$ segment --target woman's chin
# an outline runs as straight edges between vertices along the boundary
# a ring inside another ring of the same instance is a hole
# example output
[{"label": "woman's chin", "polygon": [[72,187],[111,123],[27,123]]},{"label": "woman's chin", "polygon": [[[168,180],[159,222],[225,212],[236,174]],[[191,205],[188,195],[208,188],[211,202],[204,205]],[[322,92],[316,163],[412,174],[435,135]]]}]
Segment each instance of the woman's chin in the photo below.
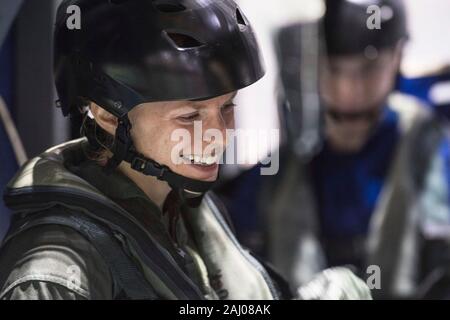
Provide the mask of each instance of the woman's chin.
[{"label": "woman's chin", "polygon": [[219,170],[219,166],[216,162],[216,164],[208,165],[185,164],[184,163],[182,170],[180,170],[181,174],[186,177],[196,180],[211,182],[213,182],[217,180]]}]

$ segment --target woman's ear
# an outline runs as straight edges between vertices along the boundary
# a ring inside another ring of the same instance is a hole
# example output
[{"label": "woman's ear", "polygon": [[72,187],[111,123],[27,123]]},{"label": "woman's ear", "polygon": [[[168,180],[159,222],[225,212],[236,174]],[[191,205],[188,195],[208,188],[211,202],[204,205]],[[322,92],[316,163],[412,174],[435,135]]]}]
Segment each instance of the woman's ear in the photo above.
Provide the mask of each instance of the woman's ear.
[{"label": "woman's ear", "polygon": [[115,135],[115,133],[118,123],[118,118],[113,115],[104,109],[93,102],[91,102],[90,106],[90,110],[97,124],[104,130],[113,136]]}]

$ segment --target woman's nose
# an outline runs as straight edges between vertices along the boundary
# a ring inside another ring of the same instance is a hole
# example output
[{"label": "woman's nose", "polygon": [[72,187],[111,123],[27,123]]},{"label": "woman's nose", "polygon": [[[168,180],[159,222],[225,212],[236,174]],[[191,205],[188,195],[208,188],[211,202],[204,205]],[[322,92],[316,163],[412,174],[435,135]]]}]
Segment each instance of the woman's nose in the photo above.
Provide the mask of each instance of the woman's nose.
[{"label": "woman's nose", "polygon": [[229,129],[228,124],[226,120],[221,113],[217,113],[209,119],[204,125],[204,140],[209,142],[213,141],[217,144],[226,145],[226,140],[227,129]]}]

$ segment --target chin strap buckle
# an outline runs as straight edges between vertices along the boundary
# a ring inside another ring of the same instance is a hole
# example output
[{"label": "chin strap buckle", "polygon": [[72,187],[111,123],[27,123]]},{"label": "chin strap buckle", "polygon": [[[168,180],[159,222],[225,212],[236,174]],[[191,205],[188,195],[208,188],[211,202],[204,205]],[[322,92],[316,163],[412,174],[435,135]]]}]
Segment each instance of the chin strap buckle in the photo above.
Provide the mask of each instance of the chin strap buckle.
[{"label": "chin strap buckle", "polygon": [[131,161],[130,160],[131,168],[133,169],[147,175],[153,176],[160,180],[164,180],[164,178],[166,174],[170,169],[167,167],[159,164],[142,156],[138,155],[134,155]]},{"label": "chin strap buckle", "polygon": [[131,164],[131,168],[137,171],[143,172],[144,171],[145,171],[148,161],[144,159],[139,157],[135,157],[132,161]]}]

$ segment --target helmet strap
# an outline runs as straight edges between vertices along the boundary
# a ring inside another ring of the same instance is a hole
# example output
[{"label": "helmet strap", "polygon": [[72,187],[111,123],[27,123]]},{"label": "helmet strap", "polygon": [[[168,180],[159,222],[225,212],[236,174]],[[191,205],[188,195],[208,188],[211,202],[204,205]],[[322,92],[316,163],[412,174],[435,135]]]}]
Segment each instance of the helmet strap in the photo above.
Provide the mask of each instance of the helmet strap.
[{"label": "helmet strap", "polygon": [[130,148],[127,153],[125,158],[123,160],[130,163],[132,169],[148,176],[153,176],[162,181],[166,181],[173,190],[178,191],[178,194],[183,203],[185,203],[190,207],[198,207],[205,193],[210,190],[214,186],[216,182],[208,182],[192,179],[175,173],[168,167],[162,165],[151,159],[147,158],[133,150],[135,148]]},{"label": "helmet strap", "polygon": [[118,119],[118,124],[115,135],[114,143],[111,150],[113,155],[109,160],[107,164],[105,169],[107,174],[111,174],[120,164],[125,158],[128,152],[132,146],[132,141],[130,132],[132,127],[131,123],[127,115],[126,115]]},{"label": "helmet strap", "polygon": [[109,160],[105,169],[108,174],[112,173],[120,164],[123,161],[128,162],[133,170],[137,171],[147,176],[151,176],[155,177],[159,180],[167,182],[172,189],[178,192],[181,200],[190,207],[198,207],[200,204],[205,193],[210,190],[214,186],[216,182],[206,182],[185,177],[174,172],[168,167],[160,164],[155,161],[144,156],[135,151],[130,132],[132,126],[127,114],[119,119],[114,142],[112,149],[113,156]]}]

